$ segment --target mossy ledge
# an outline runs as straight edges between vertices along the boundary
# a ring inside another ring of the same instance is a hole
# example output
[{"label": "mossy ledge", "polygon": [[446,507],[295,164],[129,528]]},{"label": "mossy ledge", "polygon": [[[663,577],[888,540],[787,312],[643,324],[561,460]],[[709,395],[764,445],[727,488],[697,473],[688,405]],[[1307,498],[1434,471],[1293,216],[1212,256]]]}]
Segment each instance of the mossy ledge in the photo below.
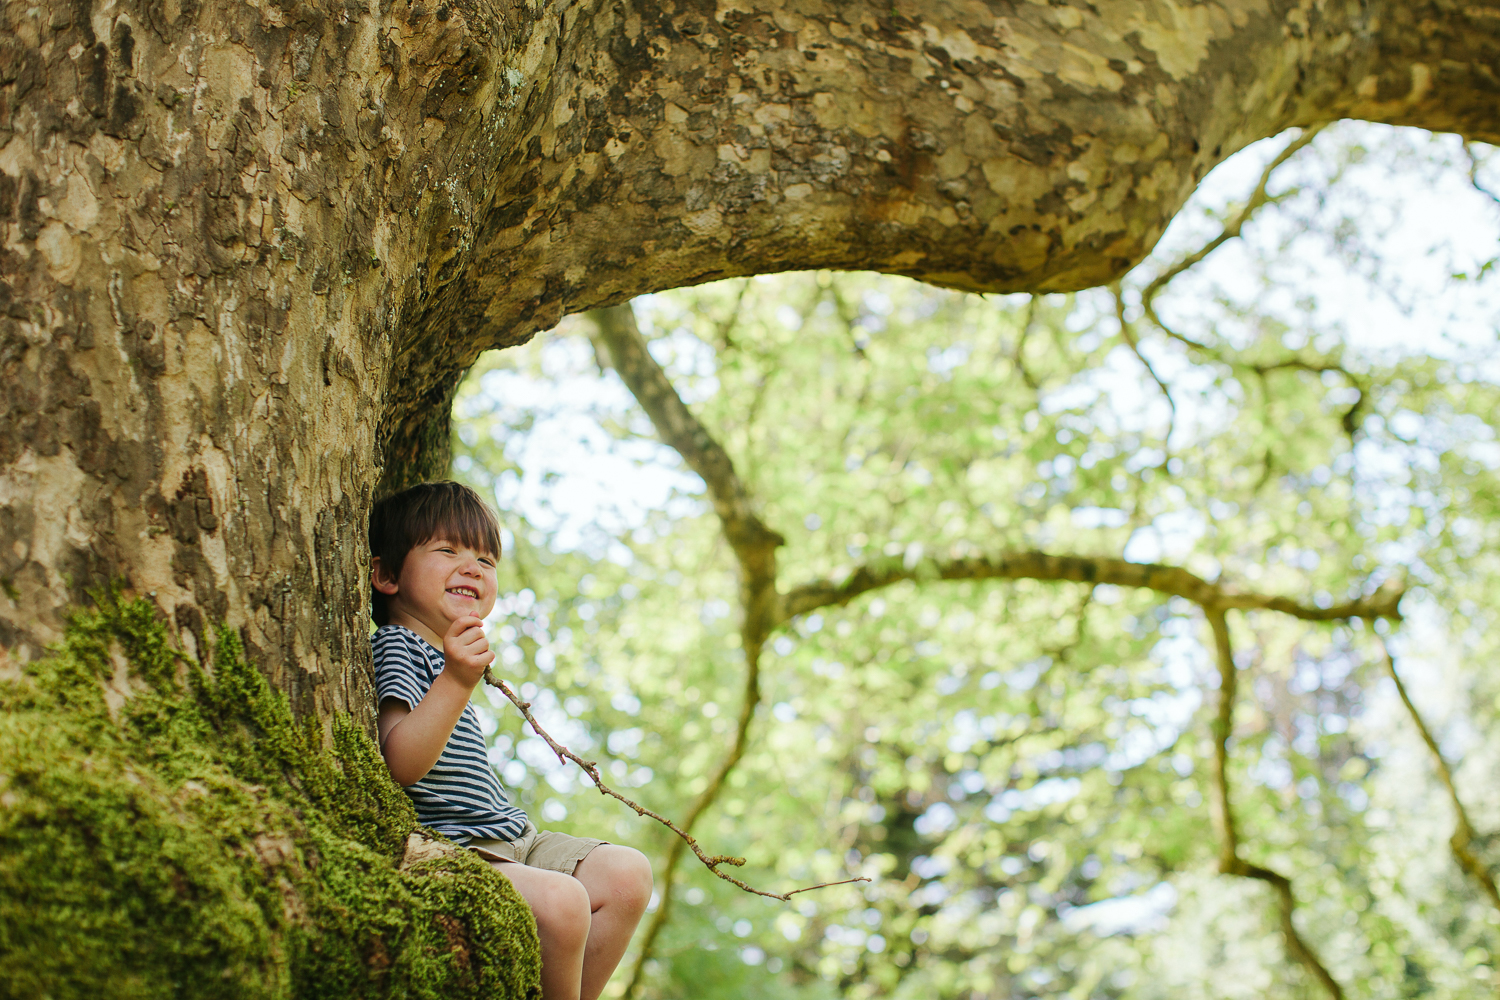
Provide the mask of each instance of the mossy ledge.
[{"label": "mossy ledge", "polygon": [[57,1000],[113,998],[538,998],[539,953],[532,915],[508,883],[470,852],[455,849],[421,828],[368,736],[346,718],[335,718],[330,740],[319,725],[295,720],[285,699],[246,661],[236,634],[219,629],[209,671],[173,647],[153,605],[108,592],[73,617],[62,643],[18,678],[0,681],[0,996]]}]

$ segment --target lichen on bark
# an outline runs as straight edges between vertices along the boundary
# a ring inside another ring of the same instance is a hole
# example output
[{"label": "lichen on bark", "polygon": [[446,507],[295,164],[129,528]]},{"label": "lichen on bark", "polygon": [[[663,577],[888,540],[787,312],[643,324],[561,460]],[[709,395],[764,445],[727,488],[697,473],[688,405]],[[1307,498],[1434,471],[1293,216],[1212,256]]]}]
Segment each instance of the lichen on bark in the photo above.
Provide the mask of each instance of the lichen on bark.
[{"label": "lichen on bark", "polygon": [[154,606],[108,593],[72,616],[61,644],[15,679],[0,681],[0,979],[11,996],[154,998],[536,997],[540,964],[534,921],[512,886],[475,856],[423,832],[368,736],[345,716],[334,716],[330,735],[314,720],[297,721],[283,696],[246,660],[234,632],[219,629],[210,670],[175,649]]}]

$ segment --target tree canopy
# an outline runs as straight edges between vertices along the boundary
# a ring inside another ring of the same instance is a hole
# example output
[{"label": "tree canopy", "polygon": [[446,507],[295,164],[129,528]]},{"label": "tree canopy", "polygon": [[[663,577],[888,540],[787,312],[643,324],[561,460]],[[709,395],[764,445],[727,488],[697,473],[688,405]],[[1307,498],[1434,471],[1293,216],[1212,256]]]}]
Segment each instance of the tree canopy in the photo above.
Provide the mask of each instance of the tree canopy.
[{"label": "tree canopy", "polygon": [[[1116,286],[1078,295],[982,297],[874,275],[816,272],[702,285],[573,321],[527,347],[485,356],[459,395],[456,471],[497,496],[509,520],[508,597],[495,624],[503,665],[553,737],[601,764],[604,781],[692,828],[709,852],[746,856],[737,876],[776,890],[863,874],[875,880],[770,903],[710,877],[670,834],[600,797],[496,700],[495,761],[542,819],[652,848],[670,863],[633,991],[637,996],[1476,996],[1493,991],[1499,911],[1489,849],[1500,809],[1485,777],[1498,749],[1494,657],[1497,369],[1488,302],[1496,213],[1482,186],[1484,151],[1421,135],[1350,125],[1258,146],[1207,188],[1155,255]],[[1408,244],[1416,221],[1368,200],[1383,184],[1483,221],[1419,255]],[[1395,329],[1430,331],[1418,342],[1365,326],[1348,289],[1362,288]]]}]

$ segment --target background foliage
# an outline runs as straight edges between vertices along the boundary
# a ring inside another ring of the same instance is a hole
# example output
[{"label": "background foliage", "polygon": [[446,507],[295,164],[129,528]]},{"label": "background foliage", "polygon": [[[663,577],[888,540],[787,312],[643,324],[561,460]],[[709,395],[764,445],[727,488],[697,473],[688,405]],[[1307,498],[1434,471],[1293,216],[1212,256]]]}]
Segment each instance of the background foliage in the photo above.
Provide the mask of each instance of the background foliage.
[{"label": "background foliage", "polygon": [[[1292,878],[1299,931],[1350,996],[1492,996],[1500,914],[1448,851],[1455,815],[1430,754],[1385,672],[1382,636],[1454,775],[1484,862],[1500,860],[1485,834],[1500,829],[1496,662],[1497,376],[1491,285],[1497,207],[1482,190],[1484,152],[1421,133],[1341,124],[1280,165],[1243,233],[1157,290],[1151,282],[1232,224],[1285,138],[1251,148],[1212,177],[1154,255],[1115,290],[1039,298],[966,296],[883,275],[808,273],[723,282],[637,300],[635,310],[653,357],[733,461],[767,524],[787,538],[778,555],[783,584],[846,576],[856,566],[1022,550],[1167,563],[1221,583],[1324,607],[1402,584],[1404,622],[1309,623],[1268,611],[1230,612],[1239,683],[1228,770],[1244,859]],[[670,888],[676,902],[634,989],[653,998],[1327,996],[1286,947],[1268,886],[1222,873],[1210,810],[1217,667],[1200,607],[1150,591],[1072,583],[916,580],[793,619],[770,643],[747,751],[695,831],[712,853],[744,854],[743,878],[776,890],[863,873],[875,881],[774,901],[749,896],[685,863]],[[697,479],[593,352],[588,319],[576,318],[524,348],[488,355],[465,382],[457,410],[456,473],[494,494],[510,529],[495,629],[504,668],[560,742],[601,761],[613,785],[667,815],[681,816],[730,746],[745,681],[736,565]],[[494,762],[538,822],[636,845],[661,858],[671,835],[603,798],[554,760],[502,701],[492,711]]]}]

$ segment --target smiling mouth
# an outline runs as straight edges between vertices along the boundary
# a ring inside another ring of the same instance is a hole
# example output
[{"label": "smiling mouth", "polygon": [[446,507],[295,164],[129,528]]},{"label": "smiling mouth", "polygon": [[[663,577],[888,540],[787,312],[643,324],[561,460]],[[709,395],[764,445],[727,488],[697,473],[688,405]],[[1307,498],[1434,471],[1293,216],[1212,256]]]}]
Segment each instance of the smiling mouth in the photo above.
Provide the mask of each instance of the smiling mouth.
[{"label": "smiling mouth", "polygon": [[467,587],[458,587],[454,588],[449,588],[447,592],[451,594],[468,597],[472,599],[477,600],[479,596],[477,590]]}]

